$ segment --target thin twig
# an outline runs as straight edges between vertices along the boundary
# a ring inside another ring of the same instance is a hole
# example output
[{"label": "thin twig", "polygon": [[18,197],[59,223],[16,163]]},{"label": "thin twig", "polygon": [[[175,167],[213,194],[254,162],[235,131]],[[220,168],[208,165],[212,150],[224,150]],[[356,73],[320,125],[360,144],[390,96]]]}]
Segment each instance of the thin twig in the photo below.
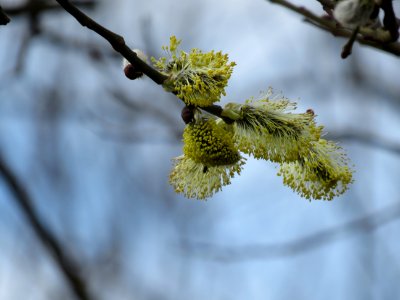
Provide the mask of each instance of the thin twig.
[{"label": "thin twig", "polygon": [[344,59],[351,55],[354,42],[356,39],[357,35],[359,31],[359,26],[357,26],[354,30],[350,38],[346,44],[344,45],[342,50],[341,57]]},{"label": "thin twig", "polygon": [[118,52],[124,57],[133,65],[140,70],[150,78],[157,84],[161,84],[169,77],[159,72],[143,61],[139,59],[135,52],[130,49],[126,44],[124,38],[99,24],[85,14],[81,11],[69,1],[65,0],[56,0],[60,5],[78,21],[81,25],[90,29],[98,34],[108,41],[114,49],[114,50]]},{"label": "thin twig", "polygon": [[359,132],[345,131],[347,132],[335,133],[328,133],[327,138],[334,140],[345,141],[361,143],[374,148],[384,150],[392,153],[396,155],[400,155],[400,143],[396,142],[371,134],[367,133]]},{"label": "thin twig", "polygon": [[[161,84],[169,77],[164,74],[159,72],[143,61],[126,45],[123,37],[100,25],[81,11],[68,0],[56,0],[60,5],[78,21],[81,25],[90,29],[98,34],[108,41],[114,49],[130,62],[134,66],[145,74],[157,84]],[[208,107],[202,107],[200,108],[223,119],[228,123],[234,122],[230,118],[221,116],[223,109],[217,105],[213,105]]]},{"label": "thin twig", "polygon": [[79,300],[89,300],[94,298],[89,296],[86,283],[77,271],[77,269],[74,264],[64,251],[63,248],[57,239],[44,225],[40,220],[40,218],[34,207],[33,202],[30,197],[30,196],[17,177],[0,156],[0,173],[14,196],[15,201],[31,226],[38,239],[42,242],[46,249],[50,252],[54,259],[54,261],[62,274],[63,274],[71,289]]},{"label": "thin twig", "polygon": [[[15,6],[8,7],[4,7],[4,11],[6,11],[8,15],[13,16],[21,15],[26,14],[30,15],[31,14],[40,14],[46,12],[54,11],[56,10],[60,10],[60,6],[55,3],[52,3],[48,1],[36,1],[28,0],[30,1],[25,1],[19,5]],[[90,9],[94,8],[97,3],[97,0],[74,0],[73,3],[78,7]]]},{"label": "thin twig", "polygon": [[392,38],[392,41],[396,41],[399,37],[399,25],[396,18],[393,8],[392,0],[383,0],[381,6],[385,13],[383,21],[384,27],[389,31]]},{"label": "thin twig", "polygon": [[383,209],[365,216],[330,229],[320,231],[314,234],[289,242],[273,244],[259,244],[243,246],[239,247],[223,246],[207,243],[188,241],[184,244],[184,251],[197,255],[201,257],[226,262],[238,262],[261,259],[263,260],[281,257],[286,257],[295,255],[318,248],[336,240],[357,233],[367,233],[372,232],[382,226],[400,218],[400,203],[395,203]]}]

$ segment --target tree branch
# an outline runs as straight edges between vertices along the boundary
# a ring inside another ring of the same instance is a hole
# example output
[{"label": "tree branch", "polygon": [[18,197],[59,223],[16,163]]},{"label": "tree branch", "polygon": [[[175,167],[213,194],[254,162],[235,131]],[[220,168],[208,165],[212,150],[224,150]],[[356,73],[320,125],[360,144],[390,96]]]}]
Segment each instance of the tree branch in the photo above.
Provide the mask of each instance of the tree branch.
[{"label": "tree branch", "polygon": [[[341,27],[332,19],[315,15],[315,14],[303,7],[297,6],[285,0],[268,0],[269,2],[280,5],[305,17],[305,20],[315,26],[333,34],[335,36],[350,38],[353,32],[351,30]],[[400,42],[391,42],[393,39],[391,32],[380,28],[375,30],[367,27],[361,27],[359,31],[360,35],[357,35],[356,40],[361,44],[369,46],[395,55],[400,56]],[[323,6],[331,9],[333,2],[326,0],[318,0]],[[385,28],[389,30],[391,28]]]},{"label": "tree branch", "polygon": [[279,257],[286,257],[295,255],[321,247],[338,239],[358,233],[368,233],[373,231],[384,225],[396,220],[400,219],[400,204],[396,203],[392,205],[373,213],[330,229],[324,230],[299,239],[287,242],[274,244],[258,244],[238,247],[226,246],[221,246],[208,243],[203,243],[188,241],[184,244],[184,250],[210,259],[219,260],[226,262],[237,262],[261,259],[273,259]]},{"label": "tree branch", "polygon": [[[161,84],[169,77],[159,72],[143,61],[126,45],[123,37],[102,26],[86,15],[76,7],[68,0],[56,0],[60,5],[78,21],[81,25],[90,29],[100,35],[110,43],[114,50],[118,52],[140,71],[141,71],[158,84]],[[200,108],[223,119],[226,123],[231,123],[234,121],[226,117],[222,117],[221,114],[223,110],[221,106],[215,105],[207,107],[202,107]]]},{"label": "tree branch", "polygon": [[350,130],[351,131],[347,131],[339,133],[328,133],[327,137],[330,139],[343,141],[345,140],[352,141],[360,143],[379,149],[391,152],[396,155],[400,155],[400,144],[369,133],[358,132],[354,132]]},{"label": "tree branch", "polygon": [[169,77],[159,72],[143,61],[126,45],[123,37],[113,32],[99,24],[92,19],[86,15],[75,6],[71,2],[67,0],[56,0],[59,4],[79,22],[82,26],[86,27],[100,35],[110,43],[114,50],[120,53],[124,57],[133,65],[145,74],[150,78],[157,84],[161,84]]},{"label": "tree branch", "polygon": [[1,6],[0,7],[0,25],[6,25],[10,22],[10,18],[6,15]]},{"label": "tree branch", "polygon": [[64,252],[62,247],[54,235],[41,223],[40,218],[34,207],[33,202],[23,186],[16,176],[3,160],[0,156],[0,173],[14,196],[15,201],[31,226],[38,239],[40,240],[52,256],[58,268],[63,275],[77,298],[81,300],[88,300],[92,299],[87,290],[85,282],[82,277],[78,274],[77,269],[69,257]]}]

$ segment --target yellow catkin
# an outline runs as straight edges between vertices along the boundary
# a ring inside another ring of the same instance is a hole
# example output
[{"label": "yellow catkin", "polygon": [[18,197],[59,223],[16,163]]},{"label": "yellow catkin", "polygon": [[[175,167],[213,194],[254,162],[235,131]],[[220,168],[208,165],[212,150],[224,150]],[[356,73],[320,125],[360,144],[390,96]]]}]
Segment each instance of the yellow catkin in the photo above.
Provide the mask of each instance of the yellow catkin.
[{"label": "yellow catkin", "polygon": [[348,188],[349,184],[353,182],[352,175],[353,171],[348,165],[349,160],[341,148],[333,142],[322,139],[312,143],[309,154],[298,161],[285,163],[281,164],[278,174],[283,177],[284,184],[290,187],[302,196],[308,199],[322,200],[331,200],[335,197],[344,193]]},{"label": "yellow catkin", "polygon": [[181,41],[172,36],[170,39],[170,46],[162,47],[169,54],[169,59],[163,57],[158,60],[152,59],[154,66],[160,71],[170,76],[162,85],[167,90],[174,93],[188,105],[198,106],[203,107],[212,105],[214,102],[219,101],[222,95],[225,95],[225,88],[232,73],[235,62],[229,62],[228,55],[221,52],[212,51],[205,53],[197,49],[192,49],[189,53],[182,51],[178,51],[178,47]]}]

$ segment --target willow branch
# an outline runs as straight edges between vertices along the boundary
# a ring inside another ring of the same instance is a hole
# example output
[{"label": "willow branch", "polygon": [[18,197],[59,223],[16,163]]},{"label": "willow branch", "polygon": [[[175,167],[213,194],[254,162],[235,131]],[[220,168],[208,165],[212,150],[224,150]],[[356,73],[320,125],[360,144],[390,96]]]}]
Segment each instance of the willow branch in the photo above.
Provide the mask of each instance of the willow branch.
[{"label": "willow branch", "polygon": [[127,46],[123,37],[115,33],[96,22],[81,11],[68,0],[55,0],[69,13],[83,26],[95,32],[101,36],[109,42],[115,51],[119,53],[129,61],[133,65],[145,74],[157,84],[161,84],[169,77],[159,72],[143,61],[139,59],[135,52],[133,51]]},{"label": "willow branch", "polygon": [[[267,0],[270,2],[284,7],[305,17],[305,20],[315,26],[329,32],[335,36],[350,38],[353,32],[352,31],[339,26],[334,20],[316,15],[310,11],[303,7],[297,6],[285,0]],[[393,42],[393,37],[389,31],[381,29],[373,29],[366,27],[361,27],[359,31],[360,35],[357,35],[356,40],[361,44],[369,46],[395,55],[400,56],[400,42]],[[331,6],[331,1],[326,1],[318,0],[323,6],[326,5],[329,9]]]},{"label": "willow branch", "polygon": [[[118,52],[139,70],[145,74],[156,83],[161,84],[169,77],[164,74],[159,72],[143,61],[125,44],[124,38],[99,24],[85,14],[76,7],[68,0],[56,0],[59,4],[79,22],[82,26],[86,27],[100,35],[110,43],[114,50]],[[232,122],[234,121],[226,117],[222,117],[221,115],[223,108],[217,105],[213,105],[208,107],[201,107],[203,110],[222,118],[227,122]]]},{"label": "willow branch", "polygon": [[44,225],[40,220],[40,218],[34,207],[33,202],[30,197],[30,196],[17,177],[0,156],[0,173],[13,195],[16,203],[32,228],[37,237],[42,243],[52,256],[57,266],[77,298],[81,300],[88,300],[92,299],[88,293],[85,282],[82,277],[78,274],[77,270],[70,258],[64,253],[63,248],[56,238]]},{"label": "willow branch", "polygon": [[354,132],[350,130],[343,132],[332,133],[328,133],[329,139],[341,141],[347,141],[360,143],[374,148],[390,152],[396,155],[400,155],[400,143],[386,139],[382,137],[365,132],[366,133],[360,132]]}]

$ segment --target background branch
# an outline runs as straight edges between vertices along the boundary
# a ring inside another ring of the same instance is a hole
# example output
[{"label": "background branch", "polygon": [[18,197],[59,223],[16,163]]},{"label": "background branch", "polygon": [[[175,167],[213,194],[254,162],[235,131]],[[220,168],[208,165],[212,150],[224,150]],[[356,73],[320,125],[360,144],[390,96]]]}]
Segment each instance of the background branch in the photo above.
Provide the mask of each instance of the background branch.
[{"label": "background branch", "polygon": [[335,133],[328,133],[327,138],[340,141],[346,141],[344,140],[352,141],[360,143],[376,148],[391,152],[396,155],[400,155],[400,143],[396,143],[396,142],[385,139],[379,136],[373,135],[369,133],[358,132],[350,131]]},{"label": "background branch", "polygon": [[63,248],[55,237],[42,223],[38,214],[34,208],[33,202],[28,193],[16,176],[0,156],[0,173],[3,177],[7,185],[14,196],[14,200],[22,212],[38,238],[53,257],[56,264],[68,283],[71,289],[79,300],[88,300],[92,299],[87,290],[85,282],[77,271],[77,269],[69,257],[64,253]]},{"label": "background branch", "polygon": [[167,76],[159,72],[143,61],[137,57],[136,53],[129,48],[126,44],[123,37],[113,32],[99,24],[92,19],[86,15],[75,6],[69,1],[65,0],[56,0],[60,5],[78,21],[81,25],[90,29],[98,34],[108,41],[114,49],[118,52],[129,61],[129,62],[140,70],[155,82],[158,84],[162,84],[167,77]]},{"label": "background branch", "polygon": [[[369,46],[395,55],[400,56],[400,42],[392,42],[394,33],[390,33],[393,31],[393,23],[390,28],[385,28],[387,31],[380,28],[376,29],[372,29],[367,27],[360,27],[359,34],[356,36],[356,40],[361,44]],[[342,27],[328,15],[329,16],[318,16],[303,7],[297,6],[285,0],[269,0],[269,2],[280,5],[305,17],[305,21],[334,35],[335,36],[350,38],[353,32],[350,30]],[[334,5],[332,1],[322,0],[318,0],[322,5],[325,10],[332,9]]]},{"label": "background branch", "polygon": [[184,251],[211,259],[227,262],[235,262],[262,259],[270,259],[284,257],[290,257],[308,251],[314,250],[319,247],[323,246],[340,238],[352,235],[356,233],[369,233],[384,225],[396,220],[400,219],[400,204],[396,203],[378,211],[336,227],[318,232],[296,240],[282,243],[268,244],[258,244],[243,246],[221,246],[209,243],[196,242],[187,240],[184,244]]}]

